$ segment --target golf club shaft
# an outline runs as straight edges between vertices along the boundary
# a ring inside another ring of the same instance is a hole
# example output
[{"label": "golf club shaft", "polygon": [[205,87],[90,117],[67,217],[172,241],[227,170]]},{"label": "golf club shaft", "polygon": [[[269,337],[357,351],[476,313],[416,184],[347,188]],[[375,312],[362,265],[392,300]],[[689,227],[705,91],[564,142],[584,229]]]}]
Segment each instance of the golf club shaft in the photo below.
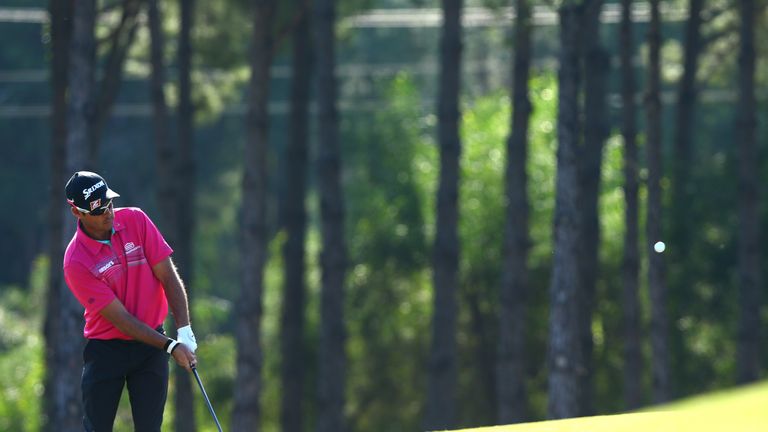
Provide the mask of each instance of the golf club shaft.
[{"label": "golf club shaft", "polygon": [[223,432],[220,424],[207,394],[205,390],[201,380],[195,367],[193,366],[192,371],[203,395],[208,408],[215,422],[219,432]]}]

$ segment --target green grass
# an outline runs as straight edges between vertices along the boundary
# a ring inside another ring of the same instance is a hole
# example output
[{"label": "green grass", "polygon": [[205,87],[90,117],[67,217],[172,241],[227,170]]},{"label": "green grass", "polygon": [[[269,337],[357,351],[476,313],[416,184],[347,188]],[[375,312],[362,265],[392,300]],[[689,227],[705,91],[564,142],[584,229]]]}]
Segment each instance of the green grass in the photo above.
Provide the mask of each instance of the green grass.
[{"label": "green grass", "polygon": [[747,432],[768,430],[768,381],[760,383],[683,400],[665,405],[653,407],[641,412],[529,423],[513,425],[467,429],[463,432],[626,432]]}]

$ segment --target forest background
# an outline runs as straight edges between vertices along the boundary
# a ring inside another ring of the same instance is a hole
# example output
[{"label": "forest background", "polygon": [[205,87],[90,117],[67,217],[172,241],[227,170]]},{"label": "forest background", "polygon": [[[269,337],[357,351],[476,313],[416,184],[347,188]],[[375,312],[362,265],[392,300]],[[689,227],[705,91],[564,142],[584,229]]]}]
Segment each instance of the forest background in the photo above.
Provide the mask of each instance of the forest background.
[{"label": "forest background", "polygon": [[[121,196],[117,206],[141,206],[168,235],[189,291],[201,373],[221,421],[235,430],[315,430],[394,431],[474,426],[618,412],[760,379],[768,366],[765,297],[761,228],[768,219],[765,208],[768,45],[744,42],[768,40],[765,0],[632,2],[631,21],[621,12],[630,2],[572,2],[384,0],[293,2],[96,0],[93,94],[99,108],[81,111],[85,131],[77,143],[76,72],[55,53],[71,52],[69,43],[57,46],[56,14],[75,14],[68,1],[2,0],[0,12],[0,196],[8,205],[0,220],[0,431],[63,430],[77,414],[60,408],[52,389],[77,387],[79,350],[60,276],[60,246],[74,225],[64,218],[63,184],[76,166],[97,170]],[[172,381],[164,430],[214,430],[201,398],[180,373]],[[515,170],[511,144],[516,103],[514,85],[520,61],[528,61],[526,89],[530,104],[521,169]],[[589,160],[596,169],[594,201],[582,190],[568,200],[567,176],[589,171]],[[321,250],[342,251],[338,291],[328,284]],[[451,90],[455,92],[459,154],[445,140]],[[55,129],[60,85],[68,88],[66,129]],[[453,225],[438,197],[452,183],[456,187]],[[597,230],[578,223],[570,232],[567,223],[592,205]],[[457,69],[448,63],[451,31],[462,44]],[[117,431],[131,430],[127,398],[118,413]],[[585,20],[597,9],[595,25],[567,26],[569,10]],[[443,17],[463,8],[462,27],[450,29]],[[512,370],[508,363],[510,331],[518,336]],[[446,157],[452,154],[459,168],[449,180]],[[523,202],[509,198],[515,183],[525,191]],[[332,323],[323,307],[341,304]],[[254,345],[256,362],[249,363],[242,351]],[[651,250],[658,239],[667,242],[663,255]],[[558,359],[574,356],[576,367],[562,367]],[[51,361],[67,351],[72,365]],[[460,72],[454,85],[444,83],[451,70]],[[240,386],[257,382],[255,398]],[[530,27],[518,22],[527,4]],[[306,72],[302,96],[296,70]],[[328,170],[327,160],[339,160],[338,171]],[[568,64],[568,52],[587,59]],[[661,30],[657,47],[652,44],[653,28]],[[745,17],[753,17],[752,33],[745,31]],[[241,243],[260,245],[253,256]],[[322,33],[324,17],[336,32]],[[652,116],[655,96],[659,102],[659,117]],[[506,288],[522,273],[515,292]],[[69,69],[69,82],[55,83]],[[525,173],[518,184],[509,173]],[[242,317],[257,317],[250,328]]]}]

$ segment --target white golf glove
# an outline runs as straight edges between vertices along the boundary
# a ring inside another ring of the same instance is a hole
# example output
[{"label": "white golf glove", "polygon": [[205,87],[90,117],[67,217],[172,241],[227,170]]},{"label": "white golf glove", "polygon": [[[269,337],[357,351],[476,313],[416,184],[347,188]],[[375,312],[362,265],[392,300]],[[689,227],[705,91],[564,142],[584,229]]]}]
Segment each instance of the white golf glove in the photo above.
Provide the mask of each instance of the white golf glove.
[{"label": "white golf glove", "polygon": [[191,351],[195,352],[197,348],[197,345],[195,337],[190,325],[188,325],[177,329],[177,337],[178,341],[188,346]]}]

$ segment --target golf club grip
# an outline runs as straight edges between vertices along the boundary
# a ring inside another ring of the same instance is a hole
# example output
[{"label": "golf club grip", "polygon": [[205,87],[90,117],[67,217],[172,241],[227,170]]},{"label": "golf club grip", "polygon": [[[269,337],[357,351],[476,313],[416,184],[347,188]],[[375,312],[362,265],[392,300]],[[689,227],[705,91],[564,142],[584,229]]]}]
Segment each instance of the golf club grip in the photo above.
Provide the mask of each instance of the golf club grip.
[{"label": "golf club grip", "polygon": [[208,408],[215,422],[219,432],[223,432],[220,424],[211,403],[202,383],[202,382],[195,367],[191,367],[192,371],[203,395]]}]

